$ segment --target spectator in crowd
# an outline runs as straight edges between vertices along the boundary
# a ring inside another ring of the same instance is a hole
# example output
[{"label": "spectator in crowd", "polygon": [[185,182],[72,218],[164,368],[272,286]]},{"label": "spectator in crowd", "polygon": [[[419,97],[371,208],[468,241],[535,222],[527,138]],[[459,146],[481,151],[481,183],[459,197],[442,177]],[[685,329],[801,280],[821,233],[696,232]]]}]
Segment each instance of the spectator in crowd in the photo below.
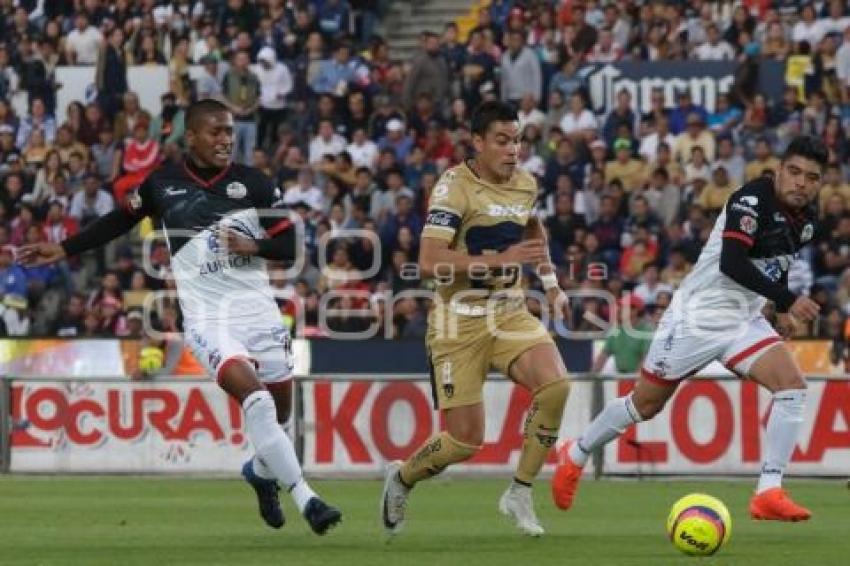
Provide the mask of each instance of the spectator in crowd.
[{"label": "spectator in crowd", "polygon": [[269,46],[264,46],[257,55],[258,64],[254,66],[253,70],[260,82],[260,94],[258,136],[259,145],[264,148],[270,147],[277,139],[278,130],[286,117],[287,98],[293,88],[293,81],[288,68],[284,63],[278,61],[275,50]]},{"label": "spectator in crowd", "polygon": [[[669,300],[661,285],[676,287],[700,252],[729,193],[746,181],[777,170],[777,156],[798,132],[822,136],[831,158],[818,206],[821,216],[814,249],[793,262],[788,284],[825,302],[821,320],[799,332],[835,340],[844,324],[829,304],[843,287],[850,193],[850,145],[844,132],[850,105],[850,34],[844,2],[798,8],[787,1],[772,10],[763,1],[752,8],[707,2],[666,6],[564,2],[556,8],[498,0],[479,12],[478,24],[463,38],[454,22],[421,37],[421,49],[411,61],[401,61],[388,42],[372,34],[383,9],[370,0],[336,0],[288,6],[276,0],[234,0],[204,13],[201,3],[120,0],[116,5],[22,2],[6,12],[0,49],[0,246],[36,238],[55,239],[112,206],[120,205],[154,162],[182,160],[185,103],[195,98],[225,99],[236,112],[238,161],[253,163],[278,181],[284,203],[303,219],[308,259],[303,275],[304,315],[318,332],[318,239],[352,227],[373,232],[385,248],[376,277],[351,283],[382,300],[386,308],[371,309],[353,297],[335,299],[365,313],[337,321],[341,328],[357,329],[374,320],[390,337],[414,334],[428,301],[388,301],[382,292],[421,288],[421,280],[403,277],[404,266],[416,261],[419,227],[441,173],[472,154],[469,115],[480,101],[500,97],[518,104],[521,129],[518,165],[539,178],[538,212],[549,233],[553,261],[571,272],[563,284],[578,288],[603,288],[619,296],[629,287],[645,299],[647,321],[656,320]],[[590,81],[592,65],[626,60],[632,68],[671,61],[735,61],[734,82],[714,97],[671,80],[648,90],[603,92]],[[31,280],[50,282],[42,297],[23,289],[27,309],[34,313],[29,333],[53,332],[61,310],[50,306],[56,293],[70,303],[71,279],[87,292],[106,270],[86,258],[67,264],[55,281],[33,272]],[[126,318],[150,289],[173,285],[138,273],[127,249],[115,259],[122,275],[116,299]],[[127,88],[129,65],[145,65],[171,78],[157,108],[149,107]],[[103,321],[100,306],[75,313],[69,332],[92,336],[120,330],[121,323]],[[84,93],[56,83],[57,65],[94,65],[93,87]],[[598,303],[589,300],[568,309],[567,327],[594,330],[586,317],[618,317]],[[345,252],[355,272],[363,273],[373,256],[371,238],[348,241]],[[756,72],[777,63],[785,70],[779,98],[757,89]],[[128,239],[135,257],[140,245],[135,234]],[[157,250],[156,270],[169,269]],[[202,68],[189,79],[190,61]],[[84,176],[91,170],[100,177],[95,183]]]},{"label": "spectator in crowd", "polygon": [[336,133],[332,121],[328,119],[322,119],[318,125],[318,132],[309,144],[309,163],[316,166],[326,154],[334,156],[344,150],[346,146],[345,138]]},{"label": "spectator in crowd", "polygon": [[613,373],[626,374],[633,374],[639,371],[643,359],[649,347],[652,335],[652,330],[641,318],[644,306],[641,300],[637,296],[629,294],[619,301],[615,310],[618,324],[613,325],[605,341],[603,348],[595,358],[591,369],[592,373],[598,374],[606,369],[608,361],[613,358]]},{"label": "spectator in crowd", "polygon": [[223,93],[222,86],[224,77],[226,73],[226,66],[222,64],[216,56],[208,54],[201,57],[200,62],[202,66],[202,70],[196,82],[196,86],[197,96],[199,100],[207,98],[217,98],[221,97]]},{"label": "spectator in crowd", "polygon": [[34,130],[39,130],[42,134],[44,139],[47,144],[52,144],[56,136],[56,123],[53,117],[49,116],[43,100],[39,98],[36,98],[31,101],[31,108],[30,113],[20,124],[18,128],[15,146],[19,149],[22,149],[30,143],[30,138]]},{"label": "spectator in crowd", "polygon": [[317,94],[328,94],[334,97],[343,97],[347,95],[351,84],[355,79],[355,64],[351,57],[351,47],[346,41],[339,41],[336,46],[332,57],[321,61],[315,76],[310,83],[313,92]]},{"label": "spectator in crowd", "polygon": [[224,76],[223,81],[223,100],[234,116],[234,142],[233,146],[234,160],[249,166],[253,164],[253,152],[256,145],[257,133],[256,117],[260,99],[260,82],[257,76],[250,68],[250,54],[246,51],[238,51],[233,55],[232,66]]},{"label": "spectator in crowd", "polygon": [[[169,91],[161,95],[161,113],[154,118],[150,125],[149,130],[150,137],[166,155],[175,152],[178,146],[182,146],[185,129],[185,112],[179,103],[175,94]],[[152,147],[149,153],[153,153]]]},{"label": "spectator in crowd", "polygon": [[50,331],[51,335],[59,337],[76,337],[81,336],[84,332],[85,300],[84,296],[80,294],[73,294],[69,298],[58,319],[53,322]]},{"label": "spectator in crowd", "polygon": [[447,62],[440,52],[440,40],[436,33],[428,31],[423,34],[423,47],[421,51],[412,62],[410,71],[404,84],[403,103],[405,108],[412,109],[414,103],[420,94],[427,93],[433,101],[444,101],[449,92],[448,87],[449,67]]},{"label": "spectator in crowd", "polygon": [[7,244],[0,247],[0,281],[2,285],[0,292],[3,296],[9,295],[22,297],[26,297],[27,292],[26,279],[26,275],[22,267],[14,262],[15,247]]},{"label": "spectator in crowd", "polygon": [[569,109],[564,115],[560,123],[560,129],[566,136],[576,141],[587,141],[592,139],[596,135],[597,121],[592,112],[586,107],[585,98],[580,92],[575,92],[570,96],[569,103]]},{"label": "spectator in crowd", "polygon": [[605,181],[609,183],[615,179],[619,179],[626,191],[631,191],[638,188],[645,182],[646,176],[645,164],[641,161],[632,157],[632,144],[630,140],[626,138],[618,138],[613,145],[615,159],[608,161],[605,165]]},{"label": "spectator in crowd", "polygon": [[108,40],[99,50],[97,61],[96,80],[98,91],[98,101],[107,116],[114,117],[120,109],[122,98],[128,90],[126,55],[124,49],[125,37],[122,28],[115,28],[110,34]]},{"label": "spectator in crowd", "polygon": [[146,110],[141,108],[138,96],[135,92],[129,91],[123,95],[122,108],[115,117],[114,124],[114,136],[116,140],[124,140],[127,136],[132,135],[133,130],[137,122],[144,122],[149,124],[151,121],[151,114]]},{"label": "spectator in crowd", "polygon": [[526,94],[530,94],[535,102],[541,100],[542,94],[542,73],[539,59],[532,49],[526,46],[524,34],[518,30],[512,30],[507,35],[507,50],[503,53],[500,67],[501,71],[500,76],[501,83],[500,94],[502,99],[513,103],[518,106],[520,101]]},{"label": "spectator in crowd", "polygon": [[390,150],[394,153],[395,157],[398,162],[404,162],[413,149],[414,141],[412,137],[406,134],[404,122],[394,117],[386,123],[386,135],[380,138],[377,145],[379,150]]},{"label": "spectator in crowd", "polygon": [[0,303],[0,335],[15,337],[24,337],[30,334],[31,321],[28,310],[29,307],[27,298],[23,295],[13,294],[5,294]]},{"label": "spectator in crowd", "polygon": [[779,159],[774,156],[770,143],[765,137],[758,139],[755,145],[755,158],[746,164],[745,171],[745,180],[749,181],[759,177],[767,173],[774,175],[778,171],[779,165]]},{"label": "spectator in crowd", "polygon": [[78,12],[75,18],[75,27],[68,35],[65,39],[65,45],[66,51],[65,55],[68,62],[73,65],[96,65],[98,54],[103,40],[103,36],[98,28],[90,24],[87,12]]},{"label": "spectator in crowd", "polygon": [[114,207],[113,199],[109,192],[102,188],[101,180],[95,173],[90,173],[86,175],[83,189],[72,196],[68,212],[68,215],[77,221],[81,227],[84,227],[92,221],[110,212]]}]

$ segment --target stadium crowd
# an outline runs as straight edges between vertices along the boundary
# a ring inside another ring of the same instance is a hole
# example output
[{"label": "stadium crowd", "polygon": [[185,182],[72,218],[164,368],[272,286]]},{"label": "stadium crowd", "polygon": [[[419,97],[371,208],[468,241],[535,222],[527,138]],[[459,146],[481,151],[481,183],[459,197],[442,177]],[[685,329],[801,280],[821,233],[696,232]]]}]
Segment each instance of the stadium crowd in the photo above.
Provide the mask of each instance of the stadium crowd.
[{"label": "stadium crowd", "polygon": [[[422,337],[428,299],[408,297],[386,306],[387,294],[424,288],[413,267],[428,198],[442,171],[472,155],[468,116],[479,102],[497,97],[517,104],[522,131],[520,166],[539,178],[539,213],[549,230],[552,256],[565,289],[605,289],[638,308],[648,324],[655,320],[697,257],[727,196],[745,181],[774,171],[784,145],[799,131],[824,138],[832,157],[819,203],[821,221],[809,250],[792,265],[788,286],[795,292],[808,294],[822,305],[822,316],[797,335],[842,339],[850,306],[850,194],[846,129],[850,118],[850,13],[842,0],[806,4],[785,0],[642,2],[494,0],[479,12],[479,23],[462,37],[454,22],[421,37],[420,51],[411,61],[400,61],[374,30],[388,6],[379,0],[114,0],[4,0],[0,2],[0,262],[3,331],[8,335],[119,336],[141,334],[140,306],[149,292],[172,287],[165,248],[154,245],[150,261],[162,278],[140,270],[138,233],[112,249],[46,268],[24,268],[15,263],[15,246],[44,239],[58,241],[117,206],[160,160],[181,160],[184,107],[196,98],[219,97],[235,116],[235,160],[258,167],[278,181],[285,202],[305,220],[309,262],[296,278],[273,277],[274,287],[297,294],[302,301],[281,301],[282,314],[290,320],[303,315],[308,333],[315,333],[321,296],[331,290],[354,291],[328,303],[344,311],[327,321],[334,331],[360,331],[376,320],[387,337]],[[586,65],[624,61],[727,60],[737,63],[736,82],[712,110],[699,105],[688,92],[653,91],[651,110],[641,114],[627,91],[617,92],[615,108],[598,115],[590,105]],[[128,85],[127,72],[130,65],[167,65],[170,86],[157,113],[143,107]],[[65,121],[57,124],[57,66],[94,65],[96,88],[64,109]],[[603,300],[573,300],[564,314],[571,330],[594,330],[593,316],[614,317]],[[785,65],[785,93],[774,101],[757,91],[754,75],[766,59]],[[159,325],[179,327],[179,307],[168,298],[158,301]],[[10,100],[17,93],[26,93],[27,111],[17,115]],[[380,269],[367,274],[377,243]],[[373,233],[372,239],[343,232],[356,229]],[[318,253],[335,271],[322,273]],[[534,276],[525,275],[530,289],[540,285]]]}]

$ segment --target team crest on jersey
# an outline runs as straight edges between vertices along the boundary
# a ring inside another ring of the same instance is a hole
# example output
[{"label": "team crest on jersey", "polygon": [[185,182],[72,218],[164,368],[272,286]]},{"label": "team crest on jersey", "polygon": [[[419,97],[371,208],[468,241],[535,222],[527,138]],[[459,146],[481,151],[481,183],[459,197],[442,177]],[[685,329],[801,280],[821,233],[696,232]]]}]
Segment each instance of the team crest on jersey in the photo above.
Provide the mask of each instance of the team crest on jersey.
[{"label": "team crest on jersey", "polygon": [[234,181],[227,185],[226,189],[226,193],[229,198],[238,199],[245,198],[247,195],[247,187],[240,182]]},{"label": "team crest on jersey", "polygon": [[814,231],[814,228],[812,224],[807,224],[803,227],[800,238],[801,242],[806,242],[812,239]]},{"label": "team crest on jersey", "polygon": [[757,221],[753,217],[745,215],[741,217],[740,223],[740,227],[743,232],[749,235],[751,235],[755,233],[757,229]]}]

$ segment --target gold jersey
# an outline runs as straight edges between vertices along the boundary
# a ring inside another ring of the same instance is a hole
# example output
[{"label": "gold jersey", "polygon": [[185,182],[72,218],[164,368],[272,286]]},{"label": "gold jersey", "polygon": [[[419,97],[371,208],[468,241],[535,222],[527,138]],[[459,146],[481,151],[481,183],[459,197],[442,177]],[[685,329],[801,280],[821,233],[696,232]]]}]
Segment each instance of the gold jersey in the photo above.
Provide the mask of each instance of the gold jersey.
[{"label": "gold jersey", "polygon": [[[431,195],[426,221],[422,234],[422,238],[436,238],[449,242],[449,248],[472,256],[498,253],[521,241],[537,196],[536,182],[530,173],[517,169],[509,181],[503,184],[490,183],[479,177],[467,164],[463,163],[447,170],[438,181]],[[482,305],[493,299],[522,297],[520,265],[510,265],[487,269],[473,267],[466,271],[453,271],[447,266],[436,265],[435,278],[439,295],[443,305],[460,303]]]}]

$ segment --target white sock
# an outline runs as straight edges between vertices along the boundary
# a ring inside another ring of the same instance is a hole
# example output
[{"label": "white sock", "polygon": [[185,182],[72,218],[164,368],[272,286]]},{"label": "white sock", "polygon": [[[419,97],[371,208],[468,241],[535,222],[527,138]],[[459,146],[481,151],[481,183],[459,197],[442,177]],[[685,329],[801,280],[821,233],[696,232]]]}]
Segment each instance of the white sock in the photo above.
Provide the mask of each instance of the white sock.
[{"label": "white sock", "polygon": [[757,487],[757,493],[761,493],[769,489],[781,486],[783,472],[789,461],[793,452],[803,418],[807,390],[799,389],[774,392],[771,412],[767,423],[766,440],[766,457],[763,464]]},{"label": "white sock", "polygon": [[[252,467],[255,474],[260,478],[269,480],[276,479],[276,477],[272,471],[268,467],[256,453],[252,459]],[[281,427],[286,435],[287,432],[287,425],[281,425]]]},{"label": "white sock", "polygon": [[276,477],[272,471],[266,465],[259,456],[255,454],[252,460],[252,467],[255,474],[259,477],[263,479],[270,480],[276,479]]},{"label": "white sock", "polygon": [[[292,442],[277,422],[276,409],[272,395],[265,389],[249,394],[243,402],[246,432],[255,449],[255,471],[270,475],[279,481],[281,485],[293,494],[300,511],[303,511],[302,498],[294,493],[297,487],[299,494],[303,493],[304,487],[309,488],[303,478],[301,469]],[[257,460],[261,460],[265,468],[258,471]]]},{"label": "white sock", "polygon": [[570,459],[577,465],[583,467],[587,462],[591,453],[598,448],[603,446],[620,435],[629,425],[641,422],[642,418],[633,405],[631,395],[611,400],[605,407],[594,419],[579,439],[572,444],[569,453]]},{"label": "white sock", "polygon": [[290,494],[299,510],[299,512],[303,513],[304,509],[311,498],[318,496],[311,488],[307,482],[302,478],[290,491]]}]

